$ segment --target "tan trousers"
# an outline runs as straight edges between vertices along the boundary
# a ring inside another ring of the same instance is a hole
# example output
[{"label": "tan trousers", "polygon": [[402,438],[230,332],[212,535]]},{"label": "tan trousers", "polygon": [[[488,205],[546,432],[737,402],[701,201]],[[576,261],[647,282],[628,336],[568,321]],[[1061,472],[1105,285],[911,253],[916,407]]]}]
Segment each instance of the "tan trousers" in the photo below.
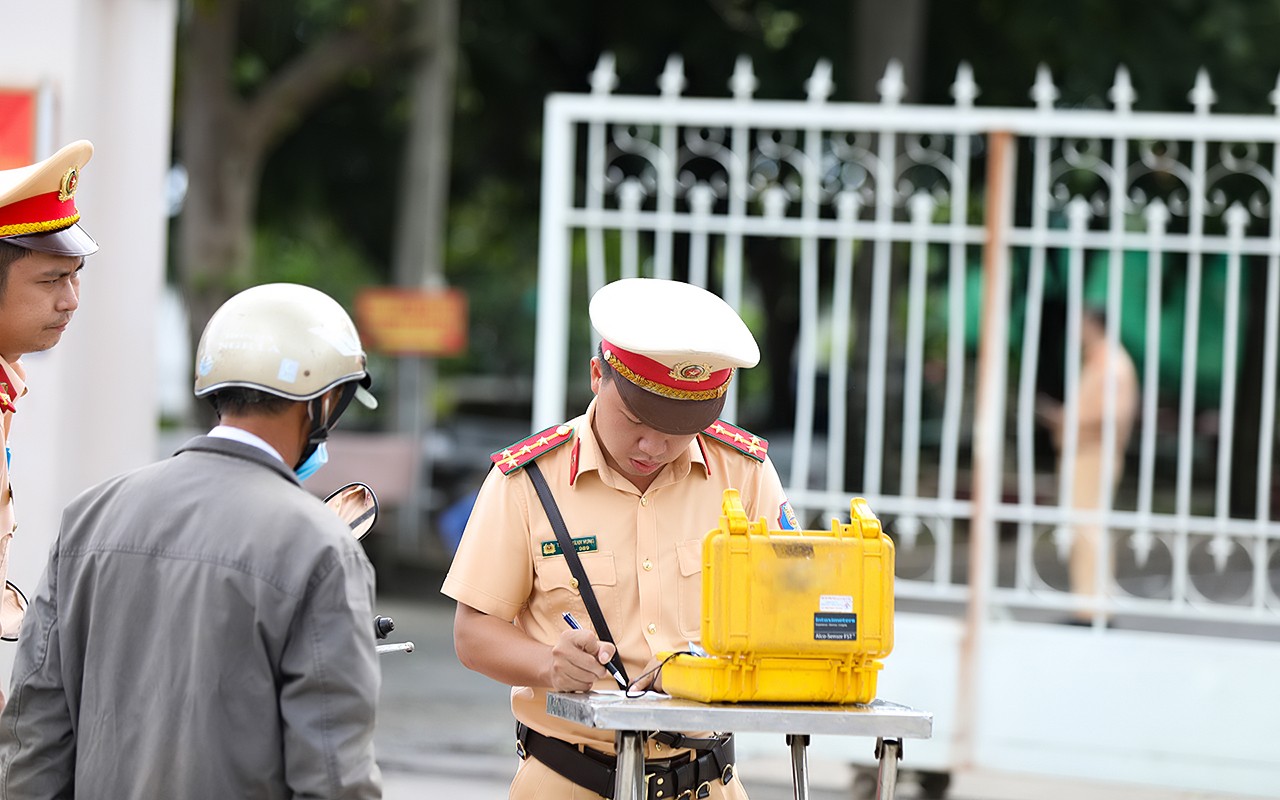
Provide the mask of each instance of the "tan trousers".
[{"label": "tan trousers", "polygon": [[[513,779],[509,794],[510,800],[601,800],[601,796],[579,786],[556,773],[535,758],[529,757],[521,762]],[[748,800],[748,796],[737,776],[727,785],[714,780],[710,785],[710,800]]]}]

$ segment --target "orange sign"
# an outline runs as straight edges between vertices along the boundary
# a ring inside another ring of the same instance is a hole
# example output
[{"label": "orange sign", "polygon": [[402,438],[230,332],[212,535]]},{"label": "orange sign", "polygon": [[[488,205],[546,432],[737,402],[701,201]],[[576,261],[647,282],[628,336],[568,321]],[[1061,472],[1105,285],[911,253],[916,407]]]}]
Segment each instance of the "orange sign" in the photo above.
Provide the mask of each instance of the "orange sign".
[{"label": "orange sign", "polygon": [[463,352],[467,344],[467,297],[457,289],[426,290],[397,287],[373,287],[361,291],[356,298],[357,325],[366,348],[393,355],[450,356]]},{"label": "orange sign", "polygon": [[0,88],[0,169],[8,169],[29,165],[35,161],[35,118],[36,100],[34,92],[27,90],[6,89]]}]

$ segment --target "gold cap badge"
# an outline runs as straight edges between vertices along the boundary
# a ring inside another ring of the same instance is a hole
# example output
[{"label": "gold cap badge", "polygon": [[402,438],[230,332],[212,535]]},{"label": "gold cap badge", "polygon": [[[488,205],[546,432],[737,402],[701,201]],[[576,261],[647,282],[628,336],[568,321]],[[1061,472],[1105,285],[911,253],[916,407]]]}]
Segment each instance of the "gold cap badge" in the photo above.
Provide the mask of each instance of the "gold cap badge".
[{"label": "gold cap badge", "polygon": [[65,202],[74,196],[78,188],[78,180],[79,172],[77,166],[71,166],[63,175],[60,181],[58,196],[59,202]]}]

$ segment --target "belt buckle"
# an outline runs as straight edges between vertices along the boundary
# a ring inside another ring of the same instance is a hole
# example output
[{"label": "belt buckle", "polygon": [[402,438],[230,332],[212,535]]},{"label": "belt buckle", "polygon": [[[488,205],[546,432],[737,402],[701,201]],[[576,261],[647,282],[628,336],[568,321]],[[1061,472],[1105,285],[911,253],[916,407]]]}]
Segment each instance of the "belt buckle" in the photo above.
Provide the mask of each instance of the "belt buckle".
[{"label": "belt buckle", "polygon": [[524,743],[517,738],[515,749],[516,753],[521,760],[525,760],[527,757],[527,753],[524,746]]},{"label": "belt buckle", "polygon": [[646,798],[650,796],[650,783],[656,778],[661,786],[662,780],[669,777],[672,784],[670,787],[665,787],[657,790],[656,794],[652,795],[657,798],[675,798],[676,796],[669,793],[674,790],[676,784],[674,779],[675,775],[673,771],[665,769],[659,772],[646,772],[644,778],[644,793]]},{"label": "belt buckle", "polygon": [[697,787],[695,797],[703,800],[710,796],[710,781],[705,781]]}]

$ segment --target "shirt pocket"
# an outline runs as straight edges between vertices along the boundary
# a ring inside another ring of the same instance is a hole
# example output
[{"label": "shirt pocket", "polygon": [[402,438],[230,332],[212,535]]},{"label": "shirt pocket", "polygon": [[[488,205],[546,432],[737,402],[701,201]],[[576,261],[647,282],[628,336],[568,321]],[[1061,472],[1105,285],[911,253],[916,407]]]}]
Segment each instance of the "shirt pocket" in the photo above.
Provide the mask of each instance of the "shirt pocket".
[{"label": "shirt pocket", "polygon": [[[571,612],[583,627],[593,627],[578,585],[572,574],[567,561],[561,555],[541,559],[535,563],[536,581],[539,592],[544,597],[547,613],[559,614],[565,611]],[[616,566],[611,552],[579,553],[581,562],[599,606],[611,628],[620,627]]]},{"label": "shirt pocket", "polygon": [[702,600],[702,561],[703,539],[680,542],[676,547],[679,572],[678,605],[678,626],[682,637],[696,641],[701,640]]}]

